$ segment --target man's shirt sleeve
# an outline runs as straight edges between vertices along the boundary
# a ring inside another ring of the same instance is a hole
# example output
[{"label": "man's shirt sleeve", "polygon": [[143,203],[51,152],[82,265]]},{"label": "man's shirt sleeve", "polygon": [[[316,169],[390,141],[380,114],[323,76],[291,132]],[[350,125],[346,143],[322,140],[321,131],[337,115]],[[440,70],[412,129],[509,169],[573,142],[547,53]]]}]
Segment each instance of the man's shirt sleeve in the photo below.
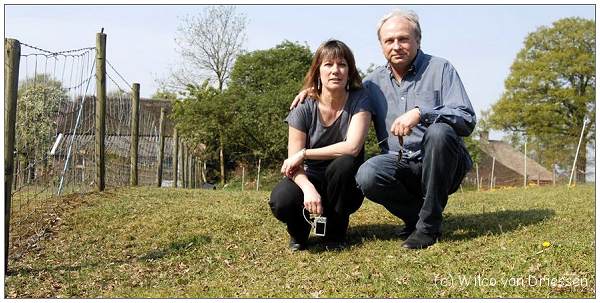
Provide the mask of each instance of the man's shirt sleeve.
[{"label": "man's shirt sleeve", "polygon": [[442,78],[441,91],[434,91],[435,98],[439,100],[441,105],[431,107],[424,104],[419,104],[420,116],[421,114],[420,122],[427,126],[437,122],[441,122],[450,124],[459,136],[469,136],[472,132],[476,123],[476,116],[466,92],[458,74],[454,68],[450,63],[445,63],[442,72]]}]

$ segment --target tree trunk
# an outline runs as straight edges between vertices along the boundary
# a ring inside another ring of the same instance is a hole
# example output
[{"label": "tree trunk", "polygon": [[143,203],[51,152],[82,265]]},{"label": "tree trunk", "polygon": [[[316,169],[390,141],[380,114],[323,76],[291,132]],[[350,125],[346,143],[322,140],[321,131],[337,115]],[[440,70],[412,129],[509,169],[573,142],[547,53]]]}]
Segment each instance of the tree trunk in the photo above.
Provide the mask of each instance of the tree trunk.
[{"label": "tree trunk", "polygon": [[220,131],[219,148],[220,166],[221,184],[222,188],[225,184],[225,173],[224,156],[224,152],[223,136],[222,131]]}]

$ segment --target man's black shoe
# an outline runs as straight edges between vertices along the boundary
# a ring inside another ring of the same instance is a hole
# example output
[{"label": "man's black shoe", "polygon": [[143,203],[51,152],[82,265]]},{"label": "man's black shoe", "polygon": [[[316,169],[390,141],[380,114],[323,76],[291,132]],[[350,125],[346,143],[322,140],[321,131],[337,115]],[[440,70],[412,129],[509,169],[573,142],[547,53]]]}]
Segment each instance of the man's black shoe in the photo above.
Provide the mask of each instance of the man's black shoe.
[{"label": "man's black shoe", "polygon": [[406,240],[402,245],[403,248],[412,249],[423,249],[428,247],[436,243],[440,235],[439,233],[435,234],[430,234],[424,233],[416,229]]},{"label": "man's black shoe", "polygon": [[396,233],[396,234],[400,239],[405,240],[416,230],[416,228],[415,226],[409,227],[410,226],[406,226],[401,230]]},{"label": "man's black shoe", "polygon": [[289,245],[290,250],[292,251],[296,251],[305,250],[307,245],[306,246],[306,242],[301,242],[290,236]]}]

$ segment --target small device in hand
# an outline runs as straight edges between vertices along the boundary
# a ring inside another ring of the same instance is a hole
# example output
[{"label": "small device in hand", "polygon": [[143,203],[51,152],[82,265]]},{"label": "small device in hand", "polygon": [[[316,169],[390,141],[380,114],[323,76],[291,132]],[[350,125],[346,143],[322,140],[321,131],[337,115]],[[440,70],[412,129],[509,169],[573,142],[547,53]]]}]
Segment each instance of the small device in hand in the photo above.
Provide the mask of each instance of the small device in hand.
[{"label": "small device in hand", "polygon": [[320,216],[314,218],[315,234],[317,236],[325,236],[326,230],[327,217],[321,217]]},{"label": "small device in hand", "polygon": [[402,149],[403,147],[403,136],[398,136],[399,144],[400,145],[398,157],[397,162],[399,165],[402,159],[403,153]]},{"label": "small device in hand", "polygon": [[[325,236],[326,232],[326,228],[327,218],[325,217],[318,216],[312,217],[315,215],[313,214],[309,214],[309,212],[305,209],[307,208],[303,208],[302,213],[305,220],[312,228],[314,228],[316,237],[317,236]],[[307,218],[307,214],[309,217],[311,218]]]}]

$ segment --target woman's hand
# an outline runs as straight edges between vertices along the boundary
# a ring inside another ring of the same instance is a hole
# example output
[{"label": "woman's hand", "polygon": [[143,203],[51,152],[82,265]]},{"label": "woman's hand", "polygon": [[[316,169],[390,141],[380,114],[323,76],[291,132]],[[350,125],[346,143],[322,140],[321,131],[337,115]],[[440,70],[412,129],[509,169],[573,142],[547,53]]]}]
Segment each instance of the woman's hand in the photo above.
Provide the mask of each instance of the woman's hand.
[{"label": "woman's hand", "polygon": [[303,191],[304,197],[304,207],[312,214],[321,215],[322,213],[322,209],[321,198],[319,194],[314,187],[312,189],[306,190]]},{"label": "woman's hand", "polygon": [[281,169],[281,173],[289,178],[293,177],[297,170],[303,163],[306,149],[304,149],[304,148],[297,152],[289,158],[284,161],[282,166]]}]

